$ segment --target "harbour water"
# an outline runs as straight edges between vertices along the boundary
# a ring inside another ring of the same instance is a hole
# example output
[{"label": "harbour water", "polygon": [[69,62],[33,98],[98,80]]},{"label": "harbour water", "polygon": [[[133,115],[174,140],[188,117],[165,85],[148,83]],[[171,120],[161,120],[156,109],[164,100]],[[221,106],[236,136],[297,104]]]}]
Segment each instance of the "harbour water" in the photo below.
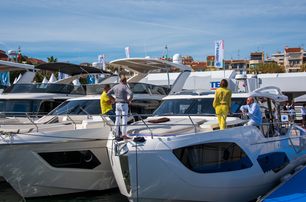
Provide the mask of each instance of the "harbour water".
[{"label": "harbour water", "polygon": [[24,199],[17,194],[10,186],[8,183],[4,182],[0,182],[0,202],[54,202],[115,202],[113,201],[120,202],[127,202],[129,201],[125,197],[121,195],[119,190],[118,189],[114,189],[105,191],[95,191],[76,194],[71,194],[59,196],[55,196],[36,198],[28,199]]}]

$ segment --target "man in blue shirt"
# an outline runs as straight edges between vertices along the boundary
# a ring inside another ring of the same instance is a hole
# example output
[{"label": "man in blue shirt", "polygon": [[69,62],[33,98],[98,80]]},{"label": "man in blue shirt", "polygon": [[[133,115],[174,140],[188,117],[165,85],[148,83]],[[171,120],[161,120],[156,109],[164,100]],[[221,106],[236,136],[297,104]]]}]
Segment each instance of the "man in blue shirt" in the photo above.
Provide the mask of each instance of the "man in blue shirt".
[{"label": "man in blue shirt", "polygon": [[247,101],[247,105],[244,105],[240,107],[240,109],[243,113],[248,115],[250,119],[246,125],[260,126],[262,123],[262,113],[261,113],[259,105],[255,102],[253,97],[248,97],[246,103]]}]

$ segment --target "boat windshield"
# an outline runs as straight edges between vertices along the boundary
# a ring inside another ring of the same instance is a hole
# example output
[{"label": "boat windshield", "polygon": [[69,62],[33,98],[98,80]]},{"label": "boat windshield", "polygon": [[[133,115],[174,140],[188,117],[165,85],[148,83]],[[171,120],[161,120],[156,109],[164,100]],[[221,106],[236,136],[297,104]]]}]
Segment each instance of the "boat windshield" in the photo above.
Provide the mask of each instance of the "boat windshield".
[{"label": "boat windshield", "polygon": [[[164,100],[160,106],[153,114],[154,115],[160,116],[167,115],[182,115],[186,114],[199,115],[215,115],[215,111],[212,104],[213,104],[213,98],[201,98],[197,99],[178,99]],[[241,105],[245,104],[245,98],[232,98],[231,113],[238,113]]]},{"label": "boat windshield", "polygon": [[166,95],[170,92],[169,88],[155,85],[142,83],[129,83],[129,86],[134,94],[145,94],[162,95]]},{"label": "boat windshield", "polygon": [[57,84],[53,83],[49,84],[15,84],[5,89],[3,93],[47,93],[66,94],[78,94],[83,95],[86,93],[85,92],[82,86],[77,86],[70,84]]},{"label": "boat windshield", "polygon": [[72,115],[94,115],[101,114],[100,103],[101,102],[97,99],[98,100],[74,100],[66,101],[49,113],[49,115],[63,115],[67,114]]}]

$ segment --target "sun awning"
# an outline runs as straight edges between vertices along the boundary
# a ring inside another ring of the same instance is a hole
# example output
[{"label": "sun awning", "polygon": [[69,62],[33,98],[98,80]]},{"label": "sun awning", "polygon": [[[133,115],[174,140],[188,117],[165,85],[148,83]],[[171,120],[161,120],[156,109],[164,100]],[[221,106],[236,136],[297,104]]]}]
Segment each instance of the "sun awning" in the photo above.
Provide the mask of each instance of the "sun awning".
[{"label": "sun awning", "polygon": [[130,70],[142,73],[147,73],[158,70],[164,70],[176,68],[182,71],[186,70],[191,71],[191,68],[187,66],[180,64],[170,62],[166,60],[157,59],[149,58],[126,58],[122,59],[116,60],[110,62],[109,64],[117,67],[126,68]]},{"label": "sun awning", "polygon": [[34,70],[34,65],[25,64],[13,62],[0,60],[0,72],[15,71],[29,70],[32,71]]},{"label": "sun awning", "polygon": [[92,74],[99,73],[108,74],[112,74],[112,73],[105,71],[101,69],[95,68],[97,67],[83,66],[69,63],[57,62],[55,63],[47,63],[36,66],[35,69],[45,70],[52,71],[58,71],[72,76],[76,75],[85,74]]}]

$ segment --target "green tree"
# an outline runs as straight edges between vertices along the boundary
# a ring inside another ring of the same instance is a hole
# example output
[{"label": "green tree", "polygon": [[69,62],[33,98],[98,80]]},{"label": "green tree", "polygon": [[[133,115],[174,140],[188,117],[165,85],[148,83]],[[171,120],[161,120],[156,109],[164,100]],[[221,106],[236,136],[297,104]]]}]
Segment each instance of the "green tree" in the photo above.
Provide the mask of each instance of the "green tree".
[{"label": "green tree", "polygon": [[49,57],[47,57],[47,59],[49,63],[56,62],[57,62],[57,58],[56,58],[53,56]]},{"label": "green tree", "polygon": [[273,63],[260,63],[262,64],[258,64],[254,69],[256,72],[257,73],[283,73],[285,72],[285,68],[282,66],[277,65],[279,64]]},{"label": "green tree", "polygon": [[301,67],[300,71],[302,72],[306,72],[306,63],[304,63]]}]

